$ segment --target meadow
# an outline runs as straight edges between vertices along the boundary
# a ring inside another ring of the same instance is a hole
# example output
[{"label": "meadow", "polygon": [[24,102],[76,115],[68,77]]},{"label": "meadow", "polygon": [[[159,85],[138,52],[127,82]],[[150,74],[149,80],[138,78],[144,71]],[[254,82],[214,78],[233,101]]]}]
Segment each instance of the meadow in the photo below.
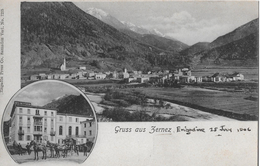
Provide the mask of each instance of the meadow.
[{"label": "meadow", "polygon": [[[145,94],[147,97],[152,98],[162,99],[166,101],[170,101],[174,103],[187,106],[209,112],[214,113],[215,110],[220,110],[228,113],[239,114],[242,116],[241,119],[244,119],[244,116],[248,115],[252,116],[255,120],[258,115],[258,102],[256,101],[247,100],[244,98],[248,97],[248,94],[241,92],[230,92],[214,90],[210,90],[196,87],[186,87],[181,89],[173,88],[165,88],[150,87],[146,88],[138,88],[137,90]],[[231,115],[227,115],[230,117]]]},{"label": "meadow", "polygon": [[215,73],[217,72],[222,73],[230,73],[230,74],[235,72],[239,72],[239,73],[243,74],[246,80],[258,80],[258,68],[256,67],[220,67],[222,68],[216,67],[211,67],[207,68],[196,68],[192,70],[192,75],[197,76],[211,76]]}]

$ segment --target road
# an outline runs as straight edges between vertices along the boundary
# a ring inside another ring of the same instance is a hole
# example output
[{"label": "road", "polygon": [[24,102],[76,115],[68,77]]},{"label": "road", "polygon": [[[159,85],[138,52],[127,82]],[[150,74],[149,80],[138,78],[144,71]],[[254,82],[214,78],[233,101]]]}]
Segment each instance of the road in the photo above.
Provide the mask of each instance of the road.
[{"label": "road", "polygon": [[[47,152],[47,156],[46,160],[43,160],[42,157],[42,152],[39,152],[39,160],[34,160],[34,153],[33,151],[30,155],[26,154],[21,156],[19,155],[11,155],[12,158],[18,163],[34,162],[36,163],[40,162],[55,161],[73,162],[80,163],[84,162],[87,157],[88,156],[83,156],[83,152],[79,152],[79,155],[75,154],[75,153],[71,155],[71,154],[68,153],[68,156],[64,158],[63,157],[57,158],[52,158],[48,157],[50,156],[49,152]],[[89,156],[89,153],[88,154]]]}]

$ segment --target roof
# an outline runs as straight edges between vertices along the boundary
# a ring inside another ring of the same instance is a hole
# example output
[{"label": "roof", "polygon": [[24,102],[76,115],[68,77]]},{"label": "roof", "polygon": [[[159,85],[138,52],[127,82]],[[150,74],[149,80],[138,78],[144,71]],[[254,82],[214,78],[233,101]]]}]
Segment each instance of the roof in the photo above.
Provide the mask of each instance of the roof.
[{"label": "roof", "polygon": [[39,109],[43,109],[55,111],[58,111],[54,109],[49,109],[42,107],[38,106],[34,106],[30,104],[32,103],[19,101],[14,101],[14,103],[12,109],[10,117],[11,116],[12,117],[16,108],[16,107],[31,108]]},{"label": "roof", "polygon": [[75,116],[89,118],[93,118],[95,117],[91,117],[87,115],[74,114],[66,113],[61,113],[57,112],[57,115],[70,116]]}]

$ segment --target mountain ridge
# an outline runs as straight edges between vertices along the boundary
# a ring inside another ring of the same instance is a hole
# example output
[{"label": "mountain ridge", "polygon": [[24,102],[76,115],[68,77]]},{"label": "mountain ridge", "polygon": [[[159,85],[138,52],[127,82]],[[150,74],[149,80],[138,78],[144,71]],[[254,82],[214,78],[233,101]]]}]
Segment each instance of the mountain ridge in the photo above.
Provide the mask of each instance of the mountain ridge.
[{"label": "mountain ridge", "polygon": [[[72,3],[68,2],[57,3],[53,2],[23,2],[21,5],[21,64],[22,68],[29,68],[46,67],[50,68],[54,67],[58,68],[64,58],[66,58],[69,66],[76,66],[83,65],[96,68],[98,70],[103,70],[107,69],[112,70],[121,69],[126,66],[128,66],[133,69],[142,70],[151,69],[155,64],[151,63],[151,57],[158,59],[156,65],[161,67],[165,66],[186,65],[177,52],[167,50],[163,50],[150,45],[125,34],[113,27],[86,13],[82,10]],[[171,60],[166,61],[167,57]],[[163,56],[156,56],[158,55],[165,55]]]},{"label": "mountain ridge", "polygon": [[80,115],[93,116],[93,113],[90,105],[86,99],[80,94],[81,95],[65,95],[60,97],[60,98],[53,100],[47,104],[42,107],[44,108],[51,109],[55,109],[59,113],[76,114]]},{"label": "mountain ridge", "polygon": [[259,40],[258,35],[259,37],[259,22],[258,18],[257,18],[239,27],[228,33],[217,38],[209,43],[198,43],[180,52],[180,54],[192,60],[192,66],[250,66],[258,66],[258,57],[259,51],[258,53],[259,46],[258,42]]}]

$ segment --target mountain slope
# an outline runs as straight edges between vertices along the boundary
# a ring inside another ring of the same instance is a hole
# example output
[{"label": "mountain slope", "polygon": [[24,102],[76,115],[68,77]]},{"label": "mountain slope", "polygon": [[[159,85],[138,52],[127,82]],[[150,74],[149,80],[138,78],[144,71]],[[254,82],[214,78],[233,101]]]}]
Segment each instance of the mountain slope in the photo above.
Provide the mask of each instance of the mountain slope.
[{"label": "mountain slope", "polygon": [[258,64],[258,37],[258,33],[254,33],[245,37],[227,44],[219,46],[199,54],[201,57],[201,64],[229,66],[257,66]]},{"label": "mountain slope", "polygon": [[196,44],[179,53],[187,58],[191,59],[193,67],[198,65],[201,66],[258,66],[258,53],[259,45],[258,41],[259,31],[258,19],[255,19],[246,24],[243,25],[237,28],[233,31],[222,36],[217,38],[217,39],[210,43],[199,43],[199,45]]},{"label": "mountain slope", "polygon": [[208,49],[209,45],[209,43],[207,42],[200,42],[198,43],[197,43],[185,49],[180,52],[182,55],[191,55],[204,50]]},{"label": "mountain slope", "polygon": [[100,9],[93,8],[89,8],[86,12],[106,23],[110,25],[133,38],[137,39],[142,42],[161,49],[171,51],[178,52],[188,47],[189,46],[177,40],[173,39],[165,38],[163,34],[157,30],[156,29],[150,30],[145,29],[139,26],[137,26],[131,23],[123,21],[120,21],[114,17],[104,11]]},{"label": "mountain slope", "polygon": [[255,19],[251,21],[250,22],[243,25],[237,28],[233,31],[229,33],[219,37],[217,39],[210,43],[210,48],[213,48],[221,46],[241,39],[252,34],[254,34],[258,32],[259,30],[259,19]]},{"label": "mountain slope", "polygon": [[[21,6],[21,64],[22,68],[51,67],[58,67],[65,56],[68,62],[68,66],[77,66],[80,64],[96,67],[97,70],[112,70],[128,66],[134,69],[143,70],[152,67],[153,65],[150,60],[150,56],[164,59],[169,58],[170,60],[166,61],[162,61],[159,59],[156,65],[161,66],[171,66],[177,64],[183,64],[178,53],[160,49],[140,41],[123,33],[92,16],[86,13],[70,2],[22,2]],[[157,57],[157,55],[162,55],[163,52],[164,57]]]},{"label": "mountain slope", "polygon": [[85,98],[81,95],[77,96],[73,95],[68,95],[70,96],[64,96],[45,105],[44,108],[53,109],[57,110],[59,114],[60,113],[75,114],[82,115],[93,116],[93,113],[89,104]]}]

